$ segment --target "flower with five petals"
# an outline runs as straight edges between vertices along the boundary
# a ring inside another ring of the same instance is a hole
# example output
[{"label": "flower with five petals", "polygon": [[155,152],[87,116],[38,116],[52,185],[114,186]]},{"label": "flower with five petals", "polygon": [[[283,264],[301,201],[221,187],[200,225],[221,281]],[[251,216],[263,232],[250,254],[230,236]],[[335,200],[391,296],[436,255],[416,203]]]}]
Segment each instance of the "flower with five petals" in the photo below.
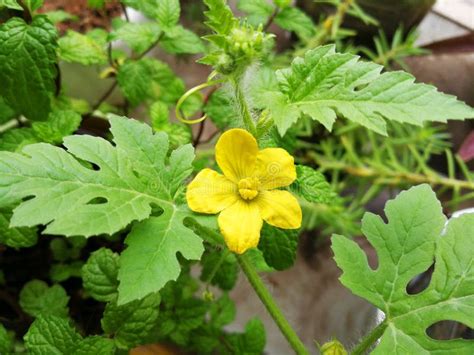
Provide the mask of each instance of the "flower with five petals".
[{"label": "flower with five petals", "polygon": [[293,157],[282,148],[267,148],[260,151],[254,137],[244,129],[232,129],[221,135],[216,145],[216,161],[224,175],[210,169],[203,169],[187,187],[186,198],[191,211],[209,214],[220,213],[218,220],[218,225],[228,247],[232,251],[239,254],[244,253],[247,249],[258,246],[263,220],[271,225],[285,229],[295,229],[300,227],[302,218],[301,208],[297,200],[290,192],[277,189],[290,185],[296,178],[296,171]]}]

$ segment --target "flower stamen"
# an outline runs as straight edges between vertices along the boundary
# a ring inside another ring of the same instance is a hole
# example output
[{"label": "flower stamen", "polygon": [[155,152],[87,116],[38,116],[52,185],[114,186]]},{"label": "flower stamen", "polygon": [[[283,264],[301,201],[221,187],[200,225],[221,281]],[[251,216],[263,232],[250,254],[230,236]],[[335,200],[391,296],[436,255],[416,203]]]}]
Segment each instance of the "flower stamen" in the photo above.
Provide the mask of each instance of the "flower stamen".
[{"label": "flower stamen", "polygon": [[249,177],[251,178],[245,178],[240,180],[238,184],[239,192],[240,196],[245,200],[252,200],[258,195],[260,183],[258,179],[254,177]]}]

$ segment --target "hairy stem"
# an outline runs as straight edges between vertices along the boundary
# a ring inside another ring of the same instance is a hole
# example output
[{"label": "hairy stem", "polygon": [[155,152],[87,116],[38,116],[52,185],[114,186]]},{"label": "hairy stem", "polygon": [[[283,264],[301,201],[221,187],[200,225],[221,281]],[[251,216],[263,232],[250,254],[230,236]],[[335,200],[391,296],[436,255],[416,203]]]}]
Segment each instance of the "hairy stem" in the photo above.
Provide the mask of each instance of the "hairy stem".
[{"label": "hairy stem", "polygon": [[239,110],[241,116],[245,127],[250,133],[256,136],[256,128],[249,109],[243,92],[241,88],[240,82],[240,78],[237,78],[231,81],[234,87],[234,91],[235,97]]},{"label": "hairy stem", "polygon": [[306,348],[284,316],[266,287],[257,273],[255,269],[249,260],[246,255],[236,255],[239,263],[248,280],[258,296],[277,325],[282,333],[288,341],[291,346],[297,355],[304,354],[310,354]]},{"label": "hairy stem", "polygon": [[361,355],[366,353],[377,340],[381,337],[387,326],[387,324],[385,321],[381,323],[362,339],[360,343],[352,350],[351,355]]}]

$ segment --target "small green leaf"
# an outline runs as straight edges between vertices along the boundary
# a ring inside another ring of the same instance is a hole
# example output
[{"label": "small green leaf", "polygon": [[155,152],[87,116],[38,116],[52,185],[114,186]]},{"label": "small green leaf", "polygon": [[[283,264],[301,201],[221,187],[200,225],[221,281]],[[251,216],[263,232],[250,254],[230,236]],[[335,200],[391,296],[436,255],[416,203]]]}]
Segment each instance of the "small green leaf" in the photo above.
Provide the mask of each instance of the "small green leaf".
[{"label": "small green leaf", "polygon": [[16,114],[13,109],[6,104],[4,99],[0,96],[0,124],[6,123],[7,122],[12,119],[16,117]]},{"label": "small green leaf", "polygon": [[28,350],[28,354],[35,355],[70,354],[72,349],[75,349],[77,345],[81,341],[81,337],[71,325],[68,319],[58,317],[49,315],[51,316],[40,316],[35,320],[24,337],[26,349]]},{"label": "small green leaf", "polygon": [[287,7],[280,11],[275,18],[275,22],[281,27],[286,30],[294,32],[301,38],[309,38],[314,34],[315,30],[315,25],[310,17],[305,13],[299,9],[295,7]]},{"label": "small green leaf", "polygon": [[106,0],[87,0],[87,5],[92,8],[96,9],[100,9],[104,7],[105,5]]},{"label": "small green leaf", "polygon": [[164,29],[169,29],[173,27],[178,23],[180,15],[180,10],[181,12],[179,0],[159,0],[157,4],[156,11],[156,18],[160,26]]},{"label": "small green leaf", "polygon": [[262,252],[265,260],[267,264],[277,270],[284,270],[292,266],[296,258],[299,235],[298,231],[281,229],[265,224],[262,229],[261,236],[258,247]]},{"label": "small green leaf", "polygon": [[[223,290],[231,290],[234,286],[237,280],[239,272],[239,268],[235,256],[231,254],[227,255],[224,260],[221,260],[222,255],[222,251],[217,252],[211,252],[204,255],[201,262],[202,268],[200,279],[204,282],[209,282],[212,273],[215,272],[210,284],[217,286]],[[217,265],[220,261],[221,265]]]},{"label": "small green leaf", "polygon": [[161,130],[170,125],[170,117],[169,108],[167,104],[158,100],[157,102],[153,103],[150,108],[150,112],[151,124],[155,131]]},{"label": "small green leaf", "polygon": [[91,36],[87,36],[71,30],[69,30],[64,37],[59,38],[59,54],[61,59],[67,62],[72,62],[79,63],[84,65],[103,64],[107,63],[107,57],[105,49],[101,44],[94,40]]},{"label": "small green leaf", "polygon": [[227,294],[224,294],[216,301],[211,304],[209,312],[210,314],[210,320],[213,326],[217,328],[221,328],[226,325],[231,323],[235,318],[236,312],[236,308],[234,303]]},{"label": "small green leaf", "polygon": [[22,19],[15,17],[0,25],[0,94],[5,100],[7,105],[17,112],[32,120],[46,120],[51,108],[51,97],[55,91],[56,66],[57,32],[53,24],[44,16],[35,16],[31,24],[26,24]]},{"label": "small green leaf", "polygon": [[6,7],[10,9],[17,10],[23,10],[16,0],[0,0],[0,10],[2,7]]},{"label": "small green leaf", "polygon": [[234,349],[236,353],[240,354],[244,354],[253,355],[262,354],[264,351],[266,340],[266,335],[264,327],[262,322],[259,319],[255,318],[249,321],[246,325],[244,334],[231,334],[227,336],[227,339]]},{"label": "small green leaf", "polygon": [[10,228],[10,219],[12,215],[12,209],[7,207],[8,208],[0,208],[0,244],[3,244],[13,248],[20,248],[31,247],[37,243],[37,229],[35,228],[19,227],[21,228]]},{"label": "small green leaf", "polygon": [[150,58],[145,58],[138,60],[127,60],[119,69],[117,77],[118,82],[124,94],[133,106],[136,106],[142,102],[147,100],[151,100],[155,101],[159,100],[169,104],[174,104],[184,92],[185,88],[182,80],[178,78],[166,64],[157,60]]},{"label": "small green leaf", "polygon": [[20,299],[19,301],[20,305],[24,311],[34,317],[53,315],[59,317],[67,317],[68,313],[68,309],[67,305],[69,301],[69,296],[67,296],[66,291],[59,285],[54,285],[50,287],[44,282],[39,280],[33,280],[24,285],[24,286],[20,293]]},{"label": "small green leaf", "polygon": [[121,20],[113,22],[114,27],[114,31],[110,33],[110,40],[123,40],[135,53],[141,54],[150,48],[159,38],[161,30],[157,24],[152,22],[140,23],[132,23]]},{"label": "small green leaf", "polygon": [[4,326],[0,323],[0,354],[9,354],[13,353],[13,345],[14,347],[13,339],[8,333]]},{"label": "small green leaf", "polygon": [[32,13],[34,12],[42,6],[43,6],[44,0],[23,0],[25,5],[26,5],[30,12]]},{"label": "small green leaf", "polygon": [[239,113],[235,109],[232,103],[232,99],[230,95],[225,91],[221,89],[214,92],[211,96],[209,100],[204,108],[204,111],[209,117],[216,126],[221,130],[226,129],[239,122],[240,118]]},{"label": "small green leaf", "polygon": [[43,122],[36,122],[32,124],[33,131],[40,140],[47,143],[56,144],[62,143],[64,137],[72,134],[77,130],[81,122],[81,116],[73,111],[70,110],[66,111],[54,111],[50,113],[47,121]]},{"label": "small green leaf", "polygon": [[121,2],[125,5],[133,8],[137,10],[138,10],[151,19],[156,19],[157,13],[157,7],[158,1],[162,1],[160,0],[122,0]]},{"label": "small green leaf", "polygon": [[129,349],[135,346],[145,344],[147,337],[158,319],[160,302],[161,302],[160,295],[156,293],[148,296],[140,300],[135,301],[119,306],[114,302],[108,303],[105,309],[103,317],[101,321],[103,330],[108,334],[113,334],[117,346],[121,348]]},{"label": "small green leaf", "polygon": [[79,18],[75,15],[73,15],[65,11],[61,10],[57,10],[53,11],[45,12],[44,15],[47,16],[50,21],[54,24],[67,21],[77,21]]},{"label": "small green leaf", "polygon": [[25,146],[35,143],[37,143],[41,141],[32,128],[23,127],[21,128],[14,128],[7,131],[0,135],[0,150],[4,151],[17,152],[21,151]]},{"label": "small green leaf", "polygon": [[204,2],[210,10],[204,12],[205,16],[209,19],[204,23],[210,28],[214,31],[219,34],[225,35],[229,34],[232,29],[238,24],[238,20],[234,16],[230,8],[227,4],[226,0],[204,0]]},{"label": "small green leaf", "polygon": [[70,263],[66,264],[61,263],[52,265],[50,271],[50,279],[54,282],[58,283],[63,282],[73,277],[80,278],[81,276],[81,270],[84,264],[82,261],[75,261]]},{"label": "small green leaf", "polygon": [[116,351],[114,340],[98,336],[92,336],[84,339],[78,343],[72,354],[73,355],[115,355]]},{"label": "small green leaf", "polygon": [[274,6],[266,0],[239,0],[237,8],[247,14],[247,17],[250,23],[255,26],[262,24],[264,25],[272,14],[274,10]]},{"label": "small green leaf", "polygon": [[168,30],[163,38],[160,42],[160,46],[167,52],[173,54],[193,54],[205,52],[205,48],[199,36],[192,32],[179,25],[178,25]]},{"label": "small green leaf", "polygon": [[452,119],[474,118],[474,110],[454,97],[440,93],[433,86],[422,84],[415,84],[413,76],[405,72],[397,71],[380,74],[383,67],[374,63],[358,61],[359,57],[346,53],[336,53],[334,44],[307,51],[305,57],[295,59],[290,68],[277,71],[280,91],[269,91],[261,95],[259,102],[269,109],[281,135],[302,115],[306,115],[321,123],[330,131],[338,115],[360,124],[381,134],[386,134],[386,124],[384,119],[419,125],[427,121],[436,121],[445,122],[447,118]]},{"label": "small green leaf", "polygon": [[102,248],[92,253],[87,262],[82,269],[82,274],[84,289],[95,299],[102,302],[107,302],[116,299],[117,293],[118,282],[117,278],[119,266],[119,255],[106,248]]},{"label": "small green leaf", "polygon": [[296,165],[297,179],[290,187],[293,192],[311,202],[329,204],[334,199],[335,195],[330,185],[323,174],[307,166],[301,165]]},{"label": "small green leaf", "polygon": [[[468,214],[450,220],[445,228],[446,218],[442,212],[442,208],[434,193],[428,185],[421,185],[401,193],[385,206],[386,224],[381,217],[366,212],[362,222],[362,230],[378,255],[378,266],[375,270],[369,267],[367,257],[357,243],[342,236],[333,236],[332,240],[336,263],[342,270],[341,282],[355,294],[366,299],[384,312],[387,326],[373,354],[401,353],[418,354],[472,354],[474,350],[474,343],[468,340],[458,339],[446,341],[433,340],[426,333],[426,329],[438,321],[449,320],[460,322],[469,327],[474,328],[474,318],[471,313],[474,306],[474,270],[473,265],[474,245],[471,240],[474,235],[474,215]],[[407,284],[415,277],[426,270],[433,264],[433,259],[435,264],[430,285],[420,293],[409,296],[406,291]]]}]

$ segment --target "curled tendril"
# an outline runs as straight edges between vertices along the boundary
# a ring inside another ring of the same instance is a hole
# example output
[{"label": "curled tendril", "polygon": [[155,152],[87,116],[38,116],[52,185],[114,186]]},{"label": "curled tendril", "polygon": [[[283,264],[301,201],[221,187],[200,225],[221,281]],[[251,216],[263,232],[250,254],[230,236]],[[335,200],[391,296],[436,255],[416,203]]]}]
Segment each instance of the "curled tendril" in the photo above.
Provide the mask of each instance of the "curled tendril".
[{"label": "curled tendril", "polygon": [[209,77],[207,82],[196,86],[187,91],[186,93],[181,96],[176,105],[175,113],[177,118],[182,122],[188,124],[195,124],[204,121],[207,117],[206,113],[201,117],[194,119],[189,119],[185,117],[181,109],[182,106],[186,99],[196,92],[208,87],[210,87],[224,82],[226,79],[211,80],[218,74],[213,71]]}]

